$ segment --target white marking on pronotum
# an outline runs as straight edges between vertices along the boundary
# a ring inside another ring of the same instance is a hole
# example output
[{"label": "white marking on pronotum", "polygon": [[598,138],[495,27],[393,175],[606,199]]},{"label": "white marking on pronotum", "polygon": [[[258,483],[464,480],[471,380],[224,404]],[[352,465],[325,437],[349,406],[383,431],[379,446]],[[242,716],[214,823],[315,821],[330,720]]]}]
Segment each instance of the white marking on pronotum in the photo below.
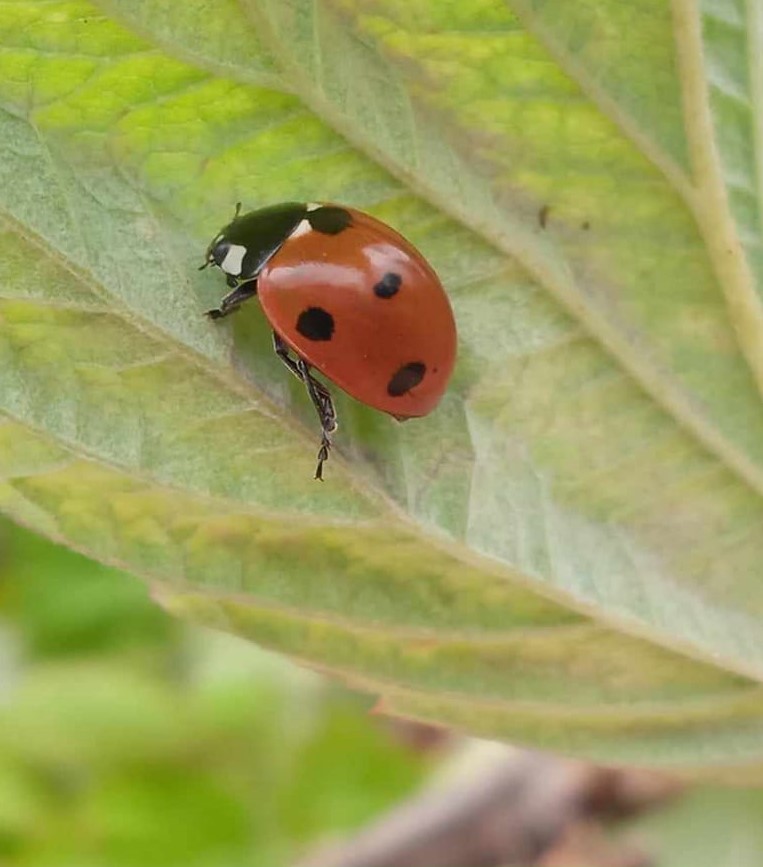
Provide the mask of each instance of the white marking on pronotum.
[{"label": "white marking on pronotum", "polygon": [[243,259],[248,249],[244,246],[238,245],[231,245],[225,257],[220,265],[222,271],[233,276],[239,276],[241,273]]},{"label": "white marking on pronotum", "polygon": [[319,203],[307,203],[306,208],[306,212],[311,212],[319,209],[323,206]]},{"label": "white marking on pronotum", "polygon": [[290,236],[291,239],[300,237],[307,234],[313,230],[308,219],[306,217],[297,225],[293,231]]}]

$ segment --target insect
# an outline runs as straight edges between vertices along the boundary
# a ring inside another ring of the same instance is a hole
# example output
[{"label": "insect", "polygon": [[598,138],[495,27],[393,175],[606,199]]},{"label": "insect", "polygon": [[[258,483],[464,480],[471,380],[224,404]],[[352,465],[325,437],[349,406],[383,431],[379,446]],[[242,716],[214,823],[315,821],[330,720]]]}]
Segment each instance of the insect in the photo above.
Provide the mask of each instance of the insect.
[{"label": "insect", "polygon": [[213,237],[200,270],[211,265],[221,269],[231,291],[207,315],[216,321],[237,310],[246,301],[256,295],[273,330],[273,348],[290,372],[304,384],[319,417],[322,432],[315,478],[323,479],[323,464],[328,458],[338,421],[330,392],[311,372],[316,370],[359,401],[402,420],[426,415],[435,408],[446,388],[455,362],[457,339],[453,314],[445,291],[431,266],[409,242],[387,225],[365,213],[338,205],[288,202],[241,214],[239,203],[233,220]]}]

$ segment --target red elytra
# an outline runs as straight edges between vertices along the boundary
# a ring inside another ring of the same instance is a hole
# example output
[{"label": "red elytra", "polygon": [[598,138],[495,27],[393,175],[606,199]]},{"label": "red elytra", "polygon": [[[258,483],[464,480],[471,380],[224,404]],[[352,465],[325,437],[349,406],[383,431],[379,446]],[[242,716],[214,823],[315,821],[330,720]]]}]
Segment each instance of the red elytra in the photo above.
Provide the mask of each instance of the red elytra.
[{"label": "red elytra", "polygon": [[[426,415],[434,409],[446,389],[456,357],[456,328],[449,301],[436,274],[417,250],[399,234],[371,216],[350,209],[352,226],[333,236],[312,231],[285,243],[261,270],[258,279],[258,298],[271,325],[300,356],[355,398],[368,405],[401,418]],[[325,311],[334,323],[330,333],[330,320],[317,311]]]},{"label": "red elytra", "polygon": [[[426,415],[434,409],[445,391],[455,362],[457,346],[456,327],[449,300],[434,270],[415,247],[392,228],[364,212],[329,204],[287,203],[236,217],[210,244],[204,267],[210,263],[223,269],[233,289],[209,315],[217,319],[233,311],[246,299],[256,294],[274,331],[276,349],[291,371],[305,383],[321,419],[324,435],[316,477],[321,478],[321,462],[326,459],[336,421],[328,391],[309,372],[313,367],[359,401],[401,419]],[[289,356],[288,349],[297,355],[296,361]]]}]

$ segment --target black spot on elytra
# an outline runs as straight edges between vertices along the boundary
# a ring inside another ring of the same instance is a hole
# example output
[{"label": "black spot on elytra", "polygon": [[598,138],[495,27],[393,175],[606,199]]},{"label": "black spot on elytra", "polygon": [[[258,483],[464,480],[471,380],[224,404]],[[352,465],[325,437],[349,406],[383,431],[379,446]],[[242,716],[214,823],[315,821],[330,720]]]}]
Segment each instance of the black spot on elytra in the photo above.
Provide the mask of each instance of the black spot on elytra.
[{"label": "black spot on elytra", "polygon": [[312,229],[318,232],[330,235],[334,235],[338,234],[351,225],[352,221],[351,214],[346,209],[336,206],[324,206],[307,213],[307,219]]},{"label": "black spot on elytra", "polygon": [[404,395],[422,381],[426,371],[426,365],[421,362],[409,362],[398,369],[389,382],[387,388],[388,395],[395,397]]},{"label": "black spot on elytra", "polygon": [[315,341],[327,341],[331,340],[334,330],[334,320],[331,314],[319,307],[309,307],[300,313],[296,325],[296,329],[301,335],[310,340]]},{"label": "black spot on elytra", "polygon": [[385,299],[393,297],[398,291],[402,283],[402,279],[400,275],[392,272],[387,272],[384,276],[374,287],[374,291],[377,297]]}]

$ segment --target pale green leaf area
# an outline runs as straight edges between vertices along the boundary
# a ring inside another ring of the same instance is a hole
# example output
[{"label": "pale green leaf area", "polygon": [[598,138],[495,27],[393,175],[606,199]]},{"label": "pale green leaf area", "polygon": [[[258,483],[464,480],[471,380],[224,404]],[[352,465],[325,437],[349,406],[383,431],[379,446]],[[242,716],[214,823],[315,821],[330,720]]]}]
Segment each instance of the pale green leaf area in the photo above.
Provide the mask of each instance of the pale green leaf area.
[{"label": "pale green leaf area", "polygon": [[[603,759],[708,771],[758,767],[763,759],[763,503],[763,319],[759,287],[760,78],[755,14],[739,3],[498,0],[461,4],[436,0],[247,0],[241,3],[20,0],[0,3],[0,506],[21,523],[144,577],[161,603],[176,613],[235,632],[382,697],[389,709],[497,737]],[[400,229],[431,258],[450,295],[460,332],[459,360],[449,393],[432,416],[402,425],[337,394],[340,428],[324,485],[312,480],[318,429],[309,400],[272,354],[268,326],[254,301],[228,323],[212,323],[201,314],[225,292],[219,274],[197,271],[206,245],[240,200],[247,208],[284,200],[337,201],[367,209]]]},{"label": "pale green leaf area", "polygon": [[687,797],[630,827],[626,836],[650,853],[659,867],[757,867],[763,860],[763,794],[760,790],[716,789],[707,787],[698,789]]}]

